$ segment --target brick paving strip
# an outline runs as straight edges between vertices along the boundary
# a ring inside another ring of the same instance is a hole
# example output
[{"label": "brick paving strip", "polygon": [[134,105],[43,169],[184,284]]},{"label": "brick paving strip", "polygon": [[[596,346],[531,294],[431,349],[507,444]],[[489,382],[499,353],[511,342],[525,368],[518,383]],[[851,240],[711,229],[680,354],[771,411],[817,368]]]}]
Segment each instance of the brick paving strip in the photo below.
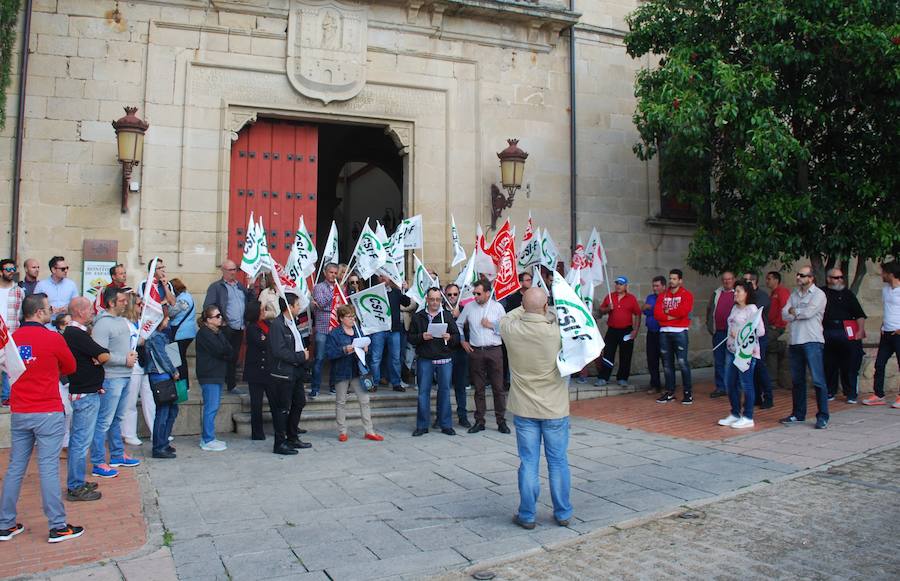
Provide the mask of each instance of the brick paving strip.
[{"label": "brick paving strip", "polygon": [[[447,437],[437,432],[411,439],[408,422],[375,426],[387,439],[380,443],[364,441],[360,429],[352,425],[350,442],[340,444],[332,430],[313,431],[308,438],[315,446],[294,458],[271,455],[271,439],[262,443],[224,435],[230,448],[221,454],[200,452],[194,438],[177,438],[177,461],[147,461],[135,473],[141,482],[149,542],[133,557],[115,560],[115,566],[69,568],[61,579],[156,579],[225,580],[290,578],[304,580],[419,579],[536,551],[544,552],[564,542],[625,522],[651,518],[768,482],[779,482],[809,468],[900,442],[900,410],[858,407],[834,414],[828,430],[813,430],[811,425],[772,428],[722,439],[719,427],[687,415],[682,421],[704,423],[712,436],[706,440],[690,440],[589,419],[573,417],[570,449],[575,517],[567,529],[553,523],[543,467],[544,488],[535,531],[526,531],[510,523],[517,503],[515,437],[499,434],[491,421],[485,433]],[[634,408],[656,410],[660,406],[647,394],[632,398]],[[677,405],[670,413],[690,413],[691,406]],[[618,406],[619,397],[599,401]],[[697,417],[710,411],[695,405]],[[711,400],[727,411],[727,401]],[[162,547],[164,534],[172,548]],[[82,539],[63,544],[76,547]]]}]

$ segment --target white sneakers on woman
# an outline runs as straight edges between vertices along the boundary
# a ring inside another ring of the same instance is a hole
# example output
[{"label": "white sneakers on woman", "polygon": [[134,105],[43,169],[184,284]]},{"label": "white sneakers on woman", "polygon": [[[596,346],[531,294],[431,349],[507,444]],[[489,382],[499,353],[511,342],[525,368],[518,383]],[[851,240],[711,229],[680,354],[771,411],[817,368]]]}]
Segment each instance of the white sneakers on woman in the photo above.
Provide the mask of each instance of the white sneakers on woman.
[{"label": "white sneakers on woman", "polygon": [[209,442],[200,444],[200,448],[205,451],[223,451],[227,449],[227,446],[225,442],[216,439]]},{"label": "white sneakers on woman", "polygon": [[718,421],[718,425],[729,427],[736,429],[752,428],[755,425],[754,420],[744,417],[740,417],[730,414],[729,416]]}]

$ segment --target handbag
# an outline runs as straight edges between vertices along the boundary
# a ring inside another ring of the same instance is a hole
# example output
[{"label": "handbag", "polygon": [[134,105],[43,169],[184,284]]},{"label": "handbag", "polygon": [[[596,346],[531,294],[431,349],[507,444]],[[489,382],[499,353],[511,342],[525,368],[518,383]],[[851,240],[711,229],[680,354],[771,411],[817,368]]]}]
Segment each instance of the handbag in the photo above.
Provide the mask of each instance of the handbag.
[{"label": "handbag", "polygon": [[358,362],[360,374],[359,377],[359,381],[363,389],[368,392],[373,391],[375,387],[374,377],[369,371],[367,367],[360,362]]},{"label": "handbag", "polygon": [[170,378],[155,383],[153,382],[150,383],[151,391],[153,395],[154,402],[158,405],[165,405],[177,402],[179,396],[175,381]]}]

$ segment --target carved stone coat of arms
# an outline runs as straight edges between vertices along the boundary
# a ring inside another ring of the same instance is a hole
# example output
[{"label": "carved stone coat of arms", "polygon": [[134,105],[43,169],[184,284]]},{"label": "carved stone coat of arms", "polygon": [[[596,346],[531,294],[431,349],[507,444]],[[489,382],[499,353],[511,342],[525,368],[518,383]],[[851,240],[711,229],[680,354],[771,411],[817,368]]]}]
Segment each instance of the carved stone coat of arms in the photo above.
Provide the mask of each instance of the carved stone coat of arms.
[{"label": "carved stone coat of arms", "polygon": [[289,16],[286,66],[288,78],[295,89],[305,96],[321,100],[326,103],[351,99],[361,91],[366,81],[367,21],[367,7],[352,5],[334,0],[292,0]]}]

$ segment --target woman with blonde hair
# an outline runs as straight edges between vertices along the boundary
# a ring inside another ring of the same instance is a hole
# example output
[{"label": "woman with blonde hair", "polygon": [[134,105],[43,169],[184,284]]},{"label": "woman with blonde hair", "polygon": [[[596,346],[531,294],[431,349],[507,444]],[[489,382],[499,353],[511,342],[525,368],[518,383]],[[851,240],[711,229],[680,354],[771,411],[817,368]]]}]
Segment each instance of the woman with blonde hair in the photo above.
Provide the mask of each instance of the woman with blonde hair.
[{"label": "woman with blonde hair", "polygon": [[[122,397],[126,397],[126,409],[121,428],[124,441],[129,445],[138,446],[142,444],[137,434],[137,402],[140,395],[143,416],[147,427],[152,434],[156,409],[150,385],[149,376],[145,370],[147,363],[145,359],[139,356],[132,369],[132,373],[127,393]],[[141,354],[145,351],[136,349],[139,344],[143,344],[143,340],[139,340],[138,325],[143,304],[141,296],[131,291],[128,295],[128,302],[123,317],[129,321],[131,330],[131,348]]]},{"label": "woman with blonde hair", "polygon": [[335,381],[336,397],[336,421],[339,432],[338,441],[347,442],[346,416],[345,407],[348,390],[352,388],[355,392],[359,403],[362,423],[365,431],[364,438],[373,441],[383,441],[383,436],[375,433],[371,418],[368,392],[362,386],[360,380],[362,363],[355,352],[353,341],[362,336],[356,325],[355,309],[349,305],[342,305],[336,310],[340,325],[329,333],[326,343],[326,357],[332,361],[332,373]]}]

